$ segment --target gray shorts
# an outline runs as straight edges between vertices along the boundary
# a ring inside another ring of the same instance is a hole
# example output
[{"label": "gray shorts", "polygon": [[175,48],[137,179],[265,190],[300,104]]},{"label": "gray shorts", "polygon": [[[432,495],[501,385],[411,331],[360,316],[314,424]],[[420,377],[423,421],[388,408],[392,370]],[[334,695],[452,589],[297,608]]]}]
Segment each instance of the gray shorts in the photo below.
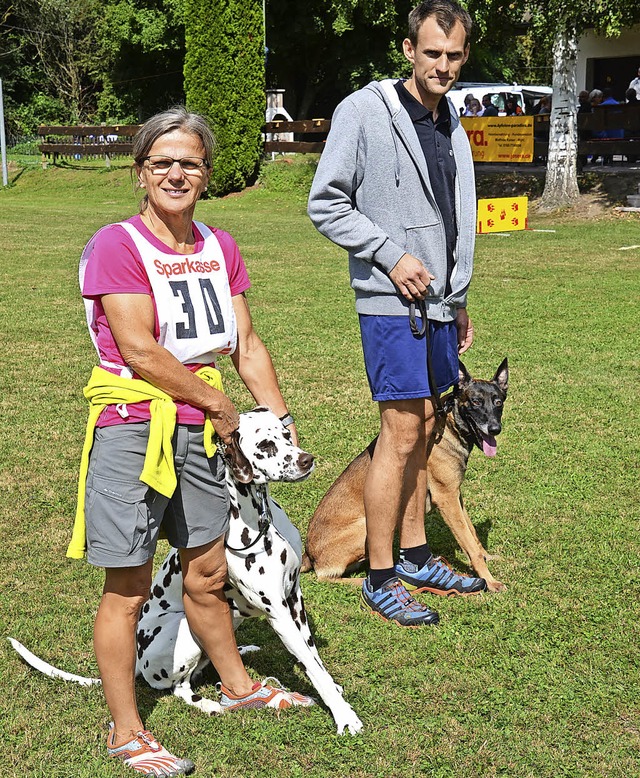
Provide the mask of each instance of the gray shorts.
[{"label": "gray shorts", "polygon": [[85,511],[86,516],[87,560],[98,567],[115,568],[140,566],[153,557],[161,528],[172,546],[179,548],[195,548],[206,544],[226,533],[229,521],[229,496],[225,481],[225,468],[219,452],[211,460],[206,457],[203,441],[203,426],[177,425],[173,438],[174,459],[178,485],[172,497],[166,498],[140,481],[148,441],[149,421],[96,428],[87,479]]}]

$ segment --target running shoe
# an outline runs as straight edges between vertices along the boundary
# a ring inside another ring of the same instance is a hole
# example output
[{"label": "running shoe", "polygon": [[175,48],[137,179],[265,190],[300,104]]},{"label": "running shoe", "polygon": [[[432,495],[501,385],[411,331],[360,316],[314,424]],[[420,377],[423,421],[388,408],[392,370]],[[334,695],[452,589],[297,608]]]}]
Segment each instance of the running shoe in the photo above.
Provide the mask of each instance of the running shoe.
[{"label": "running shoe", "polygon": [[276,678],[269,677],[260,682],[255,683],[250,693],[242,697],[234,696],[223,684],[218,684],[221,695],[220,703],[224,713],[237,711],[243,709],[255,709],[268,707],[280,710],[290,708],[295,706],[308,707],[315,704],[314,698],[284,689]]},{"label": "running shoe", "polygon": [[194,763],[187,759],[178,758],[162,747],[150,732],[145,730],[138,732],[135,738],[123,745],[116,747],[112,744],[115,733],[114,725],[110,723],[110,730],[107,740],[107,749],[109,757],[120,759],[129,767],[145,776],[154,776],[158,778],[170,778],[174,776],[187,775],[191,774],[195,768]]},{"label": "running shoe", "polygon": [[371,589],[368,577],[364,579],[361,594],[362,606],[386,621],[392,621],[402,627],[414,627],[439,624],[439,614],[416,601],[409,593],[405,587],[397,578],[393,577],[376,590]]},{"label": "running shoe", "polygon": [[455,572],[442,557],[431,557],[422,568],[401,557],[395,567],[396,575],[408,590],[417,593],[425,591],[444,596],[462,596],[484,592],[487,588],[486,581],[482,578],[472,577]]}]

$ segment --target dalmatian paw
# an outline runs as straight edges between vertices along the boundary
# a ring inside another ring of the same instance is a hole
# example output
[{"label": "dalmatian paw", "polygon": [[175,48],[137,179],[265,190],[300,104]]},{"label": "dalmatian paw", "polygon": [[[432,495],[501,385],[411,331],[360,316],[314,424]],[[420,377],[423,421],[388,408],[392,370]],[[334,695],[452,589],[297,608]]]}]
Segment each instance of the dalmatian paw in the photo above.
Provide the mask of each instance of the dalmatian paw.
[{"label": "dalmatian paw", "polygon": [[353,710],[351,710],[345,715],[336,716],[337,732],[339,735],[344,734],[346,729],[352,736],[358,734],[363,728],[363,724]]},{"label": "dalmatian paw", "polygon": [[242,656],[249,653],[256,652],[260,650],[260,646],[249,644],[251,645],[238,646],[238,650],[240,655]]}]

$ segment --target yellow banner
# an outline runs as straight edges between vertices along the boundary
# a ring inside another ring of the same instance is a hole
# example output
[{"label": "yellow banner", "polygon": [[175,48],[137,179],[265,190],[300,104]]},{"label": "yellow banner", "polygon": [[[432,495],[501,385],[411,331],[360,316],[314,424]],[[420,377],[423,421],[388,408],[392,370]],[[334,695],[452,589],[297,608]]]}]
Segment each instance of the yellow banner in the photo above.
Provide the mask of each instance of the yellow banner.
[{"label": "yellow banner", "polygon": [[498,117],[462,117],[461,122],[469,138],[474,162],[533,162],[533,116],[500,116]]},{"label": "yellow banner", "polygon": [[510,198],[502,198],[482,199],[478,200],[477,221],[477,233],[500,232],[523,230],[527,228],[528,212],[528,197],[512,197]]}]

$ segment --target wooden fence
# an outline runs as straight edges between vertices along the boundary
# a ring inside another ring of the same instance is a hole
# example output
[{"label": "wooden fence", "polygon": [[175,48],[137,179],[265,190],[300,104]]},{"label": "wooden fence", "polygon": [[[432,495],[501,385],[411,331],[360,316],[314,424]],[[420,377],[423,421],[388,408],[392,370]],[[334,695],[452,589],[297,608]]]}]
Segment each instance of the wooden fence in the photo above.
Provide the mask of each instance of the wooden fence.
[{"label": "wooden fence", "polygon": [[[38,147],[43,156],[43,162],[52,157],[54,165],[58,158],[67,158],[74,159],[104,157],[108,165],[112,157],[122,155],[132,155],[132,139],[141,125],[120,125],[98,126],[78,125],[76,126],[39,126],[38,131],[40,142]],[[263,128],[265,139],[264,150],[268,153],[321,153],[330,127],[330,121],[323,119],[312,119],[299,121],[274,121],[265,124]]]},{"label": "wooden fence", "polygon": [[[38,130],[40,141],[39,149],[43,156],[43,165],[51,157],[55,163],[58,157],[76,159],[91,157],[104,157],[108,166],[113,156],[130,155],[132,150],[132,139],[141,125],[93,126],[41,126]],[[578,114],[579,156],[606,156],[621,155],[630,160],[640,159],[640,105],[622,105],[616,106],[599,107],[594,113]],[[264,124],[263,130],[265,141],[263,150],[267,153],[322,153],[331,122],[325,119],[312,119],[297,121],[275,121]],[[548,147],[549,115],[534,116],[534,157],[546,157]],[[600,138],[598,133],[623,133],[621,138]]]}]

